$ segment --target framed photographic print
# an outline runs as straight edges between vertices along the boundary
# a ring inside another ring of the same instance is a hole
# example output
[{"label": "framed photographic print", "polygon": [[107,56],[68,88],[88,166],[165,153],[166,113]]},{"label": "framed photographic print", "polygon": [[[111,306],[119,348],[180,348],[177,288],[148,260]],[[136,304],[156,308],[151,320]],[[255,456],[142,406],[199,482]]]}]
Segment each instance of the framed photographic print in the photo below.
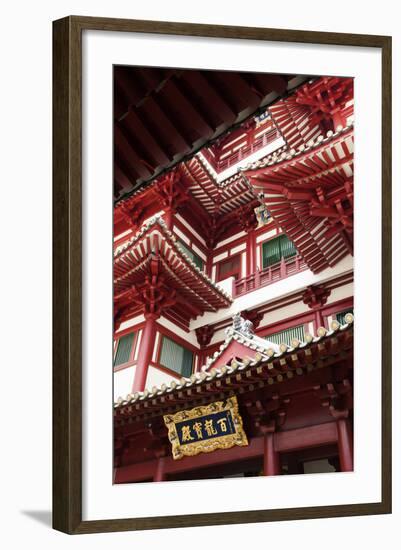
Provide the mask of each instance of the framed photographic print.
[{"label": "framed photographic print", "polygon": [[391,37],[79,17],[54,21],[53,126],[54,206],[54,416],[53,525],[66,534],[241,523],[385,513],[391,512]]}]

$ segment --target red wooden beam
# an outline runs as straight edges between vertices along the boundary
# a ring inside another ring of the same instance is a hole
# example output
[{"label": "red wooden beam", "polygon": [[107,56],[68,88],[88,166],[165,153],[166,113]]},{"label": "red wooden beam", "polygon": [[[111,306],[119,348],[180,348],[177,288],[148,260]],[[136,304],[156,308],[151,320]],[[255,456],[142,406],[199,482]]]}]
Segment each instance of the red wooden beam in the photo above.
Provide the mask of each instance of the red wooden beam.
[{"label": "red wooden beam", "polygon": [[[175,460],[171,457],[165,457],[164,464],[164,472],[166,476],[212,466],[218,466],[237,461],[264,456],[264,436],[251,438],[247,447],[235,447],[225,450],[219,450],[209,454],[202,454],[192,457],[185,457],[180,460]],[[336,422],[334,422],[274,433],[274,447],[277,452],[286,452],[337,443],[337,433]],[[116,468],[114,483],[128,483],[153,478],[157,470],[158,459],[154,460]]]}]

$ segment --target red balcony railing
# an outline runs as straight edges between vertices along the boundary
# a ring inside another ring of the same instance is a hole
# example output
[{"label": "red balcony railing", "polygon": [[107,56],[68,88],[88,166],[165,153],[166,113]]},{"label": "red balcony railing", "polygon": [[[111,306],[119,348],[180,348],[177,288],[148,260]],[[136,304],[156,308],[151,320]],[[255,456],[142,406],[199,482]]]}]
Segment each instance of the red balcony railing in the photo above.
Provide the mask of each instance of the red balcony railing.
[{"label": "red balcony railing", "polygon": [[265,286],[305,270],[309,268],[300,255],[296,255],[289,258],[282,258],[281,261],[266,268],[261,271],[258,270],[254,273],[246,277],[233,281],[233,299],[244,294]]},{"label": "red balcony railing", "polygon": [[201,152],[204,156],[213,167],[217,173],[219,173],[236,164],[277,139],[280,135],[276,128],[273,128],[262,135],[251,142],[250,144],[242,146],[241,148],[234,151],[221,160],[217,157],[213,156],[206,148]]}]

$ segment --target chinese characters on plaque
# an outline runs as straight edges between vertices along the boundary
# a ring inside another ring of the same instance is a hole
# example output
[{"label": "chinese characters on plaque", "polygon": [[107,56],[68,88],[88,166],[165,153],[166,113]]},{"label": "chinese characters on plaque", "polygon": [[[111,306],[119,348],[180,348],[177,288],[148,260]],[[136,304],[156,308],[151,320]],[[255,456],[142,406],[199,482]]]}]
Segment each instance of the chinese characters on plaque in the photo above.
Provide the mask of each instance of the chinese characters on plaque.
[{"label": "chinese characters on plaque", "polygon": [[228,448],[238,445],[242,446],[249,444],[242,426],[242,420],[239,414],[237,400],[234,396],[224,401],[216,402],[209,405],[179,412],[173,415],[164,415],[164,422],[168,429],[169,439],[172,445],[173,457],[177,459],[187,456],[192,456],[202,452],[210,452],[217,449]]}]

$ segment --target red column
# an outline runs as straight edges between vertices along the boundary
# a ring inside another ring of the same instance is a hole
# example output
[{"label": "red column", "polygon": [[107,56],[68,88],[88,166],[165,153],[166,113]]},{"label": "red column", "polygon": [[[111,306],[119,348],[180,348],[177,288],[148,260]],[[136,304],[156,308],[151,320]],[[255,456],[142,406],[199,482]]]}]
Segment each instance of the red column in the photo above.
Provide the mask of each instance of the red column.
[{"label": "red column", "polygon": [[333,114],[333,124],[334,130],[335,132],[338,126],[342,126],[345,127],[346,125],[346,120],[340,110]]},{"label": "red column", "polygon": [[248,231],[247,240],[247,250],[246,248],[247,255],[247,261],[246,265],[247,267],[247,271],[246,276],[253,274],[256,270],[256,251],[255,234],[253,229]]},{"label": "red column", "polygon": [[315,309],[315,333],[317,333],[318,328],[323,327],[324,327],[324,322],[322,314],[320,309]]},{"label": "red column", "polygon": [[269,476],[276,475],[280,475],[280,461],[279,454],[274,448],[274,432],[270,432],[265,434],[264,439],[264,475]]},{"label": "red column", "polygon": [[337,421],[338,445],[340,464],[341,471],[345,472],[349,471],[353,471],[353,440],[351,428],[349,420],[346,418],[339,418]]},{"label": "red column", "polygon": [[165,210],[164,218],[166,225],[167,229],[171,231],[173,230],[173,215],[174,213],[172,208],[171,207],[167,207]]},{"label": "red column", "polygon": [[151,314],[145,314],[145,325],[143,329],[142,335],[136,368],[132,392],[143,391],[145,387],[149,364],[152,357],[154,347],[156,332],[156,320],[159,315]]},{"label": "red column", "polygon": [[205,271],[206,275],[210,278],[212,277],[212,252],[210,251],[208,251],[207,260],[205,266]]},{"label": "red column", "polygon": [[164,457],[160,457],[157,461],[156,469],[153,480],[154,482],[158,482],[165,481],[166,478],[164,468]]}]

